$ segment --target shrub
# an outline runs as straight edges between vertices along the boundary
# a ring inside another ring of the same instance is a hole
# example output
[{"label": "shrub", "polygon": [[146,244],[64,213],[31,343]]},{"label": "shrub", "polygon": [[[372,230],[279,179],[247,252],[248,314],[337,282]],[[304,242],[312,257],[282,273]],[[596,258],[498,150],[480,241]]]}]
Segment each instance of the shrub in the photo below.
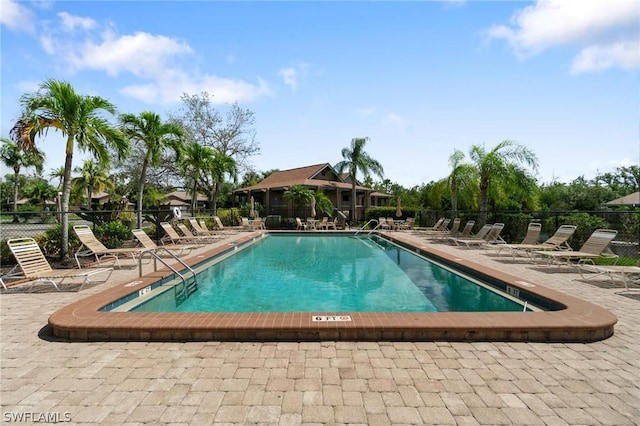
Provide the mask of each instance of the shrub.
[{"label": "shrub", "polygon": [[112,221],[97,226],[94,232],[95,236],[108,248],[117,248],[122,246],[124,241],[129,239],[130,235],[130,230],[128,226],[119,221]]},{"label": "shrub", "polygon": [[[41,248],[45,256],[52,257],[58,255],[60,252],[60,248],[62,237],[61,225],[56,225],[44,232],[44,234],[39,235],[34,238]],[[81,243],[73,231],[72,225],[70,224],[68,234],[68,252],[73,253],[78,250],[81,245]]]}]

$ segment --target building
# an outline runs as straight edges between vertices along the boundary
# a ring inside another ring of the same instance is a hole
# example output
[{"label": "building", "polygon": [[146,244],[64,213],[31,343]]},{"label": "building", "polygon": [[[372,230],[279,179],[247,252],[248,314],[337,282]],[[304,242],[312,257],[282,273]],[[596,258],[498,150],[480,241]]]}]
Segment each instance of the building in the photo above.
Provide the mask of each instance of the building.
[{"label": "building", "polygon": [[[314,191],[323,191],[332,202],[335,208],[348,215],[351,208],[352,184],[348,182],[328,163],[324,163],[292,169],[274,172],[256,185],[237,189],[234,193],[241,196],[245,202],[254,196],[254,201],[262,206],[262,216],[268,216],[275,215],[283,217],[293,217],[293,206],[284,199],[284,193],[293,186],[299,185]],[[356,184],[356,220],[363,220],[366,209],[373,206],[388,205],[391,196],[375,191],[370,188]]]}]

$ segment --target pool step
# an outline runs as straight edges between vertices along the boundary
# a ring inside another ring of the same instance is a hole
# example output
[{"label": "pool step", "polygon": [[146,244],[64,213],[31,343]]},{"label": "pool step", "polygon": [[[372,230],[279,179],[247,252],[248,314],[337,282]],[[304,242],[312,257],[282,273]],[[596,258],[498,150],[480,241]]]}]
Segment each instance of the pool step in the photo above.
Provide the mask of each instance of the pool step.
[{"label": "pool step", "polygon": [[180,306],[183,303],[193,294],[197,291],[197,282],[195,276],[189,280],[183,285],[175,285],[175,300],[176,306]]}]

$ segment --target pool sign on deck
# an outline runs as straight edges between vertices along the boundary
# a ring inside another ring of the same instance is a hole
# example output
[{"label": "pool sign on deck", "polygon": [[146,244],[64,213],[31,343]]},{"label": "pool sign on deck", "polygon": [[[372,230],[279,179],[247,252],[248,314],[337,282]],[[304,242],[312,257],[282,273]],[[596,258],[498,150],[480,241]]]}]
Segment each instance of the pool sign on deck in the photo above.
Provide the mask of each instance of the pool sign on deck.
[{"label": "pool sign on deck", "polygon": [[352,317],[348,316],[313,316],[312,319],[313,322],[324,322],[328,321],[341,322],[350,322]]}]

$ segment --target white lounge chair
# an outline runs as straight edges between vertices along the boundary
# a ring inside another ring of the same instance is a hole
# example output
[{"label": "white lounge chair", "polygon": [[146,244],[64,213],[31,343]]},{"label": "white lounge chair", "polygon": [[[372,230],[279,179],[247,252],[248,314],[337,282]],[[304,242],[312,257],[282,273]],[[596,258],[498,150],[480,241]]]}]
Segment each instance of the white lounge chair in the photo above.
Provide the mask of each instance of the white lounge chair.
[{"label": "white lounge chair", "polygon": [[89,226],[85,225],[75,225],[73,229],[82,244],[74,256],[76,260],[79,269],[81,266],[79,257],[94,256],[98,264],[106,258],[110,258],[114,259],[116,266],[120,266],[120,260],[119,255],[127,255],[136,260],[136,256],[140,254],[144,249],[138,247],[132,248],[108,248],[98,240]]},{"label": "white lounge chair", "polygon": [[[78,291],[82,289],[85,284],[89,282],[104,282],[108,279],[113,271],[113,267],[81,270],[75,269],[53,269],[42,252],[36,241],[32,238],[20,238],[18,239],[11,239],[6,242],[18,263],[10,272],[0,278],[0,283],[5,290],[8,290],[4,280],[9,279],[24,278],[31,281],[30,290],[38,282],[49,282],[56,290],[60,290],[58,286],[63,280],[76,278],[82,279],[82,283]],[[97,281],[93,281],[92,277],[99,274],[107,274],[103,280]]]},{"label": "white lounge chair", "polygon": [[600,257],[617,258],[618,256],[612,253],[607,253],[606,250],[609,244],[616,236],[618,231],[610,229],[596,229],[578,251],[534,251],[533,254],[538,257],[548,260],[551,263],[559,264],[564,263],[569,265],[573,262],[582,263],[589,263],[594,264],[593,260]]}]

